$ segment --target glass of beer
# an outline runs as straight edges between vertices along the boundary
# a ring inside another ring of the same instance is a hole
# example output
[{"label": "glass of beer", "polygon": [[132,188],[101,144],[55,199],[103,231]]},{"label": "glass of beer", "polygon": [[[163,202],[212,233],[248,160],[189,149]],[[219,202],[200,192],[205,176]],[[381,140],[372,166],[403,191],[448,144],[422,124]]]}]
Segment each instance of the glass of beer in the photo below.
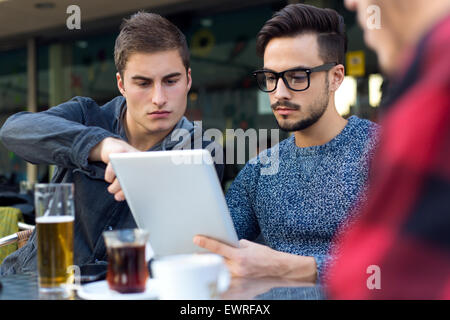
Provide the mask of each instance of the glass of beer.
[{"label": "glass of beer", "polygon": [[74,188],[72,183],[51,183],[49,184],[35,184],[35,199],[37,242],[39,290],[42,292],[63,292],[68,291],[68,287],[73,281],[73,277],[70,266],[73,266],[73,240],[74,218]]},{"label": "glass of beer", "polygon": [[139,229],[123,229],[102,232],[107,249],[108,260],[107,281],[110,289],[122,293],[137,293],[146,291],[146,282],[148,278],[148,271],[146,257],[146,245],[149,235],[147,231]]}]

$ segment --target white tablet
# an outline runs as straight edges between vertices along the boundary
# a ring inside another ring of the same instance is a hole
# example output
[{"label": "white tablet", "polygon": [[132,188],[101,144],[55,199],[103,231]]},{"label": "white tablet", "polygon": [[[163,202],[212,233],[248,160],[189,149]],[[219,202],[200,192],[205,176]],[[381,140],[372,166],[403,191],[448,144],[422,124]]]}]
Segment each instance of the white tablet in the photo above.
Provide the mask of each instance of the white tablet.
[{"label": "white tablet", "polygon": [[160,151],[110,154],[110,158],[112,165],[138,227],[147,230],[149,234],[151,248],[155,256],[186,253],[204,252],[205,250],[193,244],[192,240],[195,235],[199,234],[208,236],[238,248],[238,240],[211,156],[209,151],[201,149],[189,150]]}]

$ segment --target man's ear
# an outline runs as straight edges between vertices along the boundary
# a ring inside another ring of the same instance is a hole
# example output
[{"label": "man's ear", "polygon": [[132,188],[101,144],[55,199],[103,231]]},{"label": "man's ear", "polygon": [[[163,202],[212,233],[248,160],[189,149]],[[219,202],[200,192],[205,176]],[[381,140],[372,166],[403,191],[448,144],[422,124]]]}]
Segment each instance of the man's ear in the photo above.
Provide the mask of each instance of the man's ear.
[{"label": "man's ear", "polygon": [[342,64],[338,64],[330,70],[329,81],[329,89],[334,92],[338,90],[344,79],[345,75],[345,69],[343,65]]},{"label": "man's ear", "polygon": [[188,93],[191,88],[192,84],[191,69],[192,68],[188,68],[187,75],[187,89]]},{"label": "man's ear", "polygon": [[124,86],[124,82],[119,72],[116,73],[117,86],[121,94],[126,98],[126,92]]}]

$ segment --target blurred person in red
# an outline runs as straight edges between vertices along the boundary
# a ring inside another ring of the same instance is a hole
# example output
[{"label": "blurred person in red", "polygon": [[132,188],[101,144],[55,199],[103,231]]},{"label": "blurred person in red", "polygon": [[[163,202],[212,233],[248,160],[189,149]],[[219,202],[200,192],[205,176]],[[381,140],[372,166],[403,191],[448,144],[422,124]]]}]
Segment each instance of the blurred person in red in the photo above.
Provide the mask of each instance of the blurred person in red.
[{"label": "blurred person in red", "polygon": [[[425,0],[345,0],[346,7],[357,12],[359,23],[363,27],[366,44],[377,52],[381,68],[392,83],[390,88],[381,123],[383,128],[378,151],[373,161],[367,202],[362,213],[347,231],[340,234],[335,247],[336,262],[328,271],[328,297],[335,299],[450,299],[450,0]],[[377,12],[380,24],[377,28],[374,24]]]}]

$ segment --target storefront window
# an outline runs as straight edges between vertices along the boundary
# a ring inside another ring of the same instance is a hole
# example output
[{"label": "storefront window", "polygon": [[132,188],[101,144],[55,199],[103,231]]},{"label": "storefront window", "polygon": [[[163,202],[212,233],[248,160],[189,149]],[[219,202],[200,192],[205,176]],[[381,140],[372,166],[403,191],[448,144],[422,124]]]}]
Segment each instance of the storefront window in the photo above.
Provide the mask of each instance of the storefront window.
[{"label": "storefront window", "polygon": [[[175,14],[167,17],[177,25],[186,36],[191,53],[191,63],[193,83],[188,99],[187,117],[192,120],[201,120],[203,129],[215,128],[220,130],[225,134],[226,129],[276,129],[277,125],[271,110],[267,94],[259,91],[251,74],[263,65],[262,57],[256,56],[256,35],[266,21],[272,17],[273,13],[286,5],[286,1],[263,2],[264,4],[228,10],[211,11],[207,14],[201,11]],[[114,57],[114,45],[118,32],[118,25],[104,32],[65,40],[61,42],[37,43],[38,111],[46,110],[50,107],[70,99],[75,96],[85,96],[90,97],[102,105],[120,94],[116,84]],[[375,120],[376,109],[369,106],[377,106],[381,100],[380,87],[383,80],[379,73],[375,55],[364,44],[361,30],[357,24],[353,13],[345,10],[342,1],[318,1],[310,0],[305,3],[316,5],[332,7],[342,14],[346,22],[349,41],[349,52],[362,52],[363,73],[359,75],[348,74],[336,95],[336,106],[340,114],[346,117],[354,114]],[[0,52],[0,126],[10,114],[27,109],[27,55],[26,48]],[[15,183],[25,178],[26,164],[20,159],[0,145],[0,176],[14,175]],[[40,167],[38,179],[42,179],[47,174]],[[279,141],[285,138],[289,135],[280,131]]]},{"label": "storefront window", "polygon": [[[27,59],[26,48],[2,52],[0,52],[0,125],[3,125],[4,121],[12,114],[26,109],[27,99]],[[26,165],[24,161],[13,153],[9,151],[0,143],[0,185],[10,185],[15,184],[26,178]]]}]

